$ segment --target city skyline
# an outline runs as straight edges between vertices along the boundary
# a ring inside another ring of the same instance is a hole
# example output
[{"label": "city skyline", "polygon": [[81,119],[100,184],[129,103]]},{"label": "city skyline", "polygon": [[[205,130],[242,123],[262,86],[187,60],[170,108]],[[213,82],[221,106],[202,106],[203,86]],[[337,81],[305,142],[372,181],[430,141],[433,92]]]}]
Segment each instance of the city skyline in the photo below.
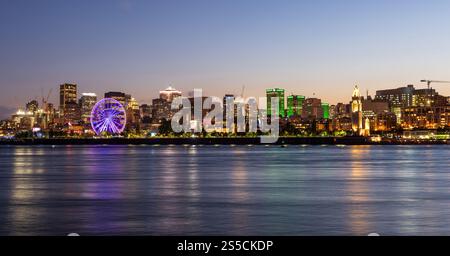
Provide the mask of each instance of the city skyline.
[{"label": "city skyline", "polygon": [[[450,23],[450,0],[59,0],[0,0],[0,206],[0,236],[43,236],[82,237],[143,236],[147,250],[173,255],[285,255],[304,251],[302,244],[315,244],[307,237],[346,236],[377,237],[450,235],[450,176],[447,171],[450,161],[450,36],[445,26]],[[314,250],[347,248],[339,239],[335,246],[320,238]],[[112,248],[117,251],[119,244],[103,238],[98,249]],[[26,239],[29,248],[47,248],[42,240]]]},{"label": "city skyline", "polygon": [[[441,52],[450,42],[450,37],[440,32],[439,25],[449,23],[450,3],[443,1],[426,2],[422,1],[374,1],[361,3],[357,1],[342,1],[286,2],[281,5],[271,1],[244,1],[239,5],[223,2],[208,3],[204,1],[176,2],[107,1],[89,2],[77,2],[76,6],[69,2],[47,1],[38,3],[22,1],[1,2],[1,30],[4,36],[0,50],[0,82],[3,92],[0,96],[0,116],[5,117],[28,101],[46,94],[53,87],[51,102],[57,103],[56,85],[71,81],[79,85],[79,92],[93,92],[101,95],[108,91],[124,91],[135,96],[139,103],[150,103],[160,90],[170,85],[186,94],[190,89],[201,88],[209,95],[240,94],[243,84],[247,96],[263,96],[266,88],[285,88],[287,96],[292,93],[311,97],[316,96],[331,104],[348,101],[348,95],[354,84],[360,85],[363,95],[367,89],[372,96],[376,90],[400,87],[412,84],[423,89],[426,84],[419,84],[421,79],[450,80],[446,67],[450,62],[446,52]],[[443,95],[450,95],[450,86],[432,86]]]}]

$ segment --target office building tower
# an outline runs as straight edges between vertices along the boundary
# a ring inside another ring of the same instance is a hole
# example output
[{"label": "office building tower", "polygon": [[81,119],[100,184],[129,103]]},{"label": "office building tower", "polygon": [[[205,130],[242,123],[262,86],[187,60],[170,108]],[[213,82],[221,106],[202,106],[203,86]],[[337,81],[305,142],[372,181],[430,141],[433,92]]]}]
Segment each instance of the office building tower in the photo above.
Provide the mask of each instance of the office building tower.
[{"label": "office building tower", "polygon": [[111,98],[117,100],[125,109],[126,107],[126,99],[127,95],[126,94],[122,92],[111,91],[104,94],[105,99],[106,98]]},{"label": "office building tower", "polygon": [[182,95],[182,92],[177,90],[174,88],[170,86],[169,87],[164,90],[163,90],[159,92],[160,96],[160,99],[167,100],[165,101],[172,102],[174,98],[183,96]]},{"label": "office building tower", "polygon": [[81,117],[80,110],[77,100],[77,85],[75,84],[66,83],[60,85],[60,114],[63,124],[69,124],[67,123],[73,124],[79,122]]},{"label": "office building tower", "polygon": [[287,117],[300,116],[302,115],[302,111],[303,103],[305,99],[305,96],[299,95],[289,95],[287,98]]},{"label": "office building tower", "polygon": [[274,88],[270,89],[266,89],[267,107],[267,115],[270,116],[272,115],[272,110],[271,99],[274,98],[278,98],[278,105],[274,108],[277,109],[279,117],[285,117],[285,90],[283,89],[277,88]]},{"label": "office building tower", "polygon": [[178,111],[177,109],[173,110],[171,109],[172,101],[177,97],[181,97],[182,93],[179,91],[171,87],[169,87],[164,90],[160,91],[160,93],[159,98],[155,99],[152,100],[152,118],[154,123],[160,123],[163,119],[166,120],[171,120],[174,114]]},{"label": "office building tower", "polygon": [[323,110],[322,106],[321,99],[315,98],[308,98],[303,102],[302,111],[302,118],[304,119],[308,119],[312,120],[319,119],[323,118]]},{"label": "office building tower", "polygon": [[322,103],[323,118],[325,119],[329,119],[330,117],[330,105],[327,103]]},{"label": "office building tower", "polygon": [[81,120],[85,123],[90,123],[90,119],[92,110],[97,101],[97,95],[94,93],[82,93],[82,95],[79,101],[80,108],[81,114]]},{"label": "office building tower", "polygon": [[38,102],[35,100],[33,100],[29,102],[26,105],[26,111],[28,111],[34,113],[38,110],[39,106]]}]

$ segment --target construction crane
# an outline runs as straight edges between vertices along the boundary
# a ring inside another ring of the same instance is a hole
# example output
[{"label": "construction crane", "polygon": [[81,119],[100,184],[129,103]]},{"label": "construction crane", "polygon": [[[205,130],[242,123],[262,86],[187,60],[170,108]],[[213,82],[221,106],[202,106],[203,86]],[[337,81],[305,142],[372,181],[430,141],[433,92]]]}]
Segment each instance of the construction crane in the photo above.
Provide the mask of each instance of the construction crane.
[{"label": "construction crane", "polygon": [[52,92],[52,88],[51,88],[48,93],[47,97],[45,99],[43,94],[42,96],[42,105],[43,105],[42,107],[45,112],[49,111],[48,110],[48,102]]},{"label": "construction crane", "polygon": [[420,82],[424,83],[428,83],[427,84],[428,89],[430,89],[431,82],[432,83],[450,83],[450,81],[446,81],[430,80],[421,80]]},{"label": "construction crane", "polygon": [[244,98],[245,85],[242,86],[241,95],[240,94],[241,98]]},{"label": "construction crane", "polygon": [[450,85],[450,81],[446,81],[432,80],[426,80],[424,79],[419,82],[426,83],[427,83],[427,87],[428,91],[427,89],[428,104],[431,105],[432,103],[432,92],[430,90],[432,82],[433,83],[449,83]]}]

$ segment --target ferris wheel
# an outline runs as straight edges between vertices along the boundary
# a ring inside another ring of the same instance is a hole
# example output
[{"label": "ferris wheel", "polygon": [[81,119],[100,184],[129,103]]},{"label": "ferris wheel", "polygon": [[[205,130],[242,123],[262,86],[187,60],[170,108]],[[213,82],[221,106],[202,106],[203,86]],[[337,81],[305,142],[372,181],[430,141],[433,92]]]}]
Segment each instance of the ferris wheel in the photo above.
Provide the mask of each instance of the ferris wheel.
[{"label": "ferris wheel", "polygon": [[124,108],[122,104],[118,101],[114,99],[110,98],[104,98],[95,104],[92,110],[91,115],[91,125],[96,134],[99,135],[105,132],[112,134],[118,134],[122,133],[125,128],[126,122],[126,113]]}]

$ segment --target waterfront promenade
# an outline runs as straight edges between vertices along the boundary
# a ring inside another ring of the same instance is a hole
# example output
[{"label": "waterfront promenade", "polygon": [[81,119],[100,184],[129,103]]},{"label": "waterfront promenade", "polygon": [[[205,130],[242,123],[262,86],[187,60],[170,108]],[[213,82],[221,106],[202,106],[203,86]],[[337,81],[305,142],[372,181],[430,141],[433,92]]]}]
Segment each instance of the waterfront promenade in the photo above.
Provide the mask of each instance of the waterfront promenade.
[{"label": "waterfront promenade", "polygon": [[[144,138],[119,138],[62,138],[40,139],[24,139],[0,140],[0,145],[129,145],[217,145],[258,145],[262,144],[259,137],[221,137],[205,138],[201,137],[191,138],[170,138],[166,137]],[[450,144],[450,141],[444,140],[416,140],[394,139],[383,139],[380,141],[375,141],[370,137],[280,137],[274,145],[302,145],[300,144],[314,145],[391,145],[430,144]]]}]

